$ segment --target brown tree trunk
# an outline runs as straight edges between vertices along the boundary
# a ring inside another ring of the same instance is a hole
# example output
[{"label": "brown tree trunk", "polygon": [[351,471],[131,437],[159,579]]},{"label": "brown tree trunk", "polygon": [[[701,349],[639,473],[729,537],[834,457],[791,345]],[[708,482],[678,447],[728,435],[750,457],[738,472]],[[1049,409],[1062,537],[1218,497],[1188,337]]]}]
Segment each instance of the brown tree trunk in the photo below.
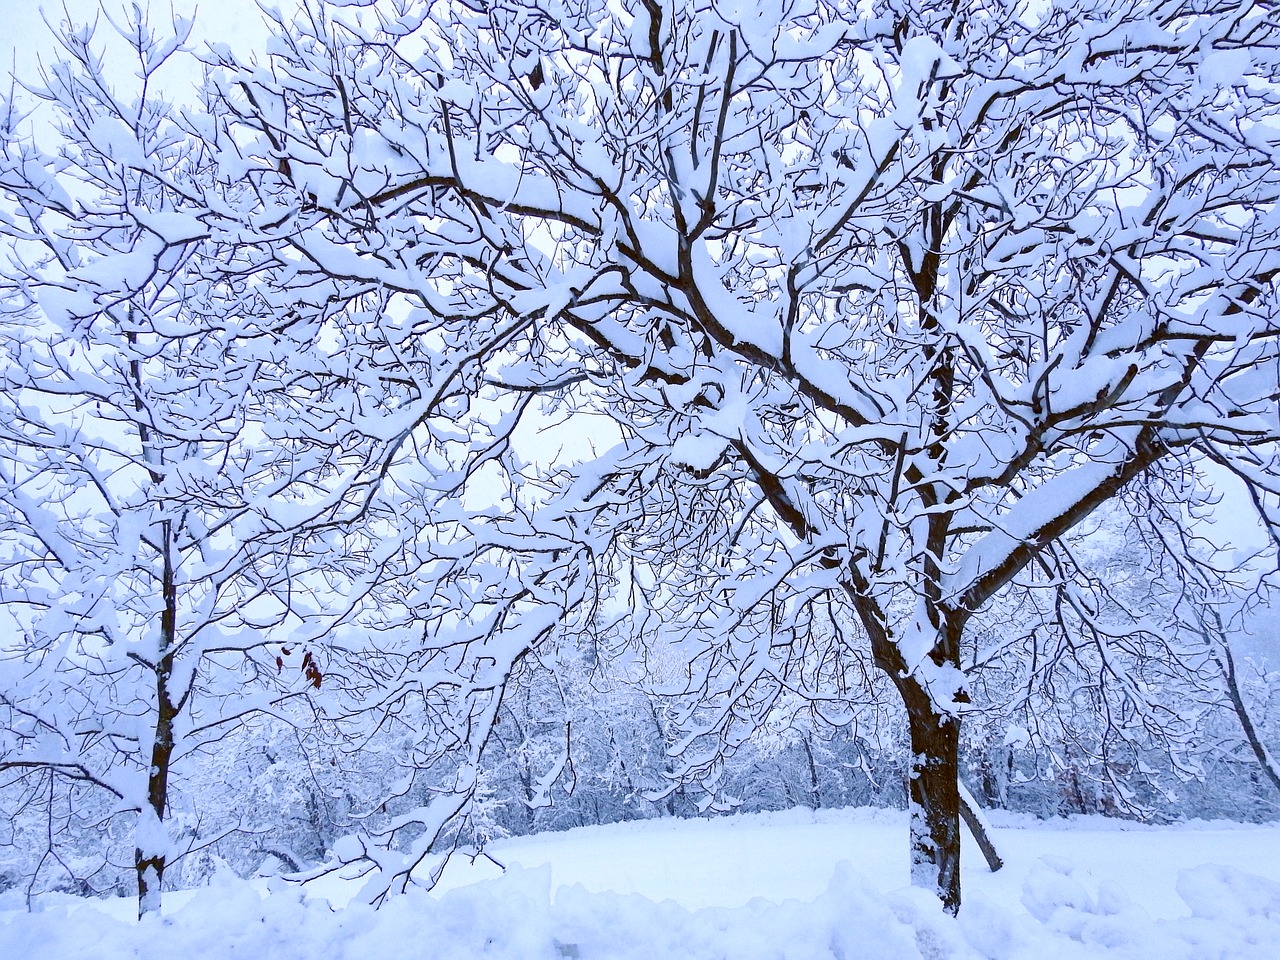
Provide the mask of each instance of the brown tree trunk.
[{"label": "brown tree trunk", "polygon": [[927,692],[907,678],[902,682],[916,687],[918,696],[906,697],[912,755],[909,786],[911,881],[913,885],[935,890],[945,909],[953,915],[958,912],[961,900],[960,873],[961,838],[960,829],[960,801],[958,789],[959,718],[940,714],[934,708]]},{"label": "brown tree trunk", "polygon": [[138,917],[160,909],[162,880],[167,864],[167,846],[163,836],[167,797],[167,786],[174,744],[173,729],[174,710],[168,696],[168,676],[172,668],[172,657],[164,657],[157,666],[158,712],[148,780],[147,808],[139,813],[140,828],[135,853],[135,866],[138,888]]},{"label": "brown tree trunk", "polygon": [[[157,731],[157,742],[152,754],[153,764],[160,764],[159,768],[153,766],[149,782],[147,809],[139,813],[139,820],[147,822],[139,831],[138,844],[135,849],[135,866],[138,890],[138,915],[140,919],[146,914],[160,910],[163,877],[167,864],[167,853],[159,846],[164,820],[164,806],[157,807],[152,797],[167,793],[168,759],[172,752],[172,740],[162,746]],[[164,771],[157,774],[157,769]]]},{"label": "brown tree trunk", "polygon": [[958,790],[961,816],[978,846],[992,873],[1002,869],[1003,861],[998,852],[981,815],[977,802],[962,784],[958,784]]},{"label": "brown tree trunk", "polygon": [[809,738],[809,733],[801,735],[800,741],[806,757],[809,776],[809,783],[810,805],[814,810],[820,809],[822,805],[819,776],[816,769],[816,765]]},{"label": "brown tree trunk", "polygon": [[1258,733],[1244,700],[1239,686],[1234,659],[1220,621],[1214,611],[1214,617],[1218,622],[1219,630],[1215,658],[1224,677],[1228,696],[1251,749],[1261,768],[1276,789],[1280,791],[1280,774],[1275,761]]},{"label": "brown tree trunk", "polygon": [[[918,672],[922,665],[908,666],[878,607],[869,599],[868,585],[854,568],[847,589],[870,638],[875,664],[887,674],[897,689],[907,713],[911,748],[909,791],[911,884],[935,892],[949,914],[958,914],[961,902],[960,870],[961,842],[959,783],[959,747],[960,719],[956,711],[940,708]],[[936,640],[928,656],[935,667],[950,668],[959,677],[959,642],[964,620],[956,610],[944,616],[934,600]],[[968,701],[967,693],[960,689],[948,692],[955,706]]]},{"label": "brown tree trunk", "polygon": [[178,711],[173,701],[170,685],[173,670],[177,627],[177,590],[170,543],[170,522],[161,524],[164,541],[162,591],[164,605],[161,614],[159,656],[154,664],[156,696],[156,720],[148,779],[147,802],[139,814],[139,826],[135,854],[135,866],[138,888],[138,915],[140,919],[147,913],[160,911],[163,878],[168,858],[168,845],[163,831],[168,793],[168,782],[174,746],[173,724]]}]

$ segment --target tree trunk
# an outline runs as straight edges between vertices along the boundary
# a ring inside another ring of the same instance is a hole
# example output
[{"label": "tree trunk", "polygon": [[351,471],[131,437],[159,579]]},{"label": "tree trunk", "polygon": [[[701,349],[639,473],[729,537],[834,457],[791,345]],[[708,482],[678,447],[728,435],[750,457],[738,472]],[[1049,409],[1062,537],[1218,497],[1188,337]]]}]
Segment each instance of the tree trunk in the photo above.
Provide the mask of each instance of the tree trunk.
[{"label": "tree trunk", "polygon": [[816,769],[816,765],[809,739],[809,733],[801,736],[800,741],[806,756],[809,780],[810,806],[815,810],[822,808],[822,802],[819,777]]},{"label": "tree trunk", "polygon": [[[649,699],[649,706],[650,714],[664,758],[664,771],[669,783],[674,772],[674,765],[672,759],[667,751],[667,735],[656,705],[653,701]],[[665,793],[665,806],[667,815],[672,817],[676,816],[675,795],[678,790],[683,790],[681,785]]]},{"label": "tree trunk", "polygon": [[168,696],[168,681],[172,666],[172,656],[163,658],[157,666],[156,684],[158,697],[156,729],[148,778],[147,804],[140,813],[135,858],[138,888],[138,914],[140,918],[147,913],[159,910],[161,905],[161,886],[167,863],[167,843],[164,833],[164,822],[167,803],[167,787],[173,751],[173,721],[176,713]]},{"label": "tree trunk", "polygon": [[[934,892],[951,915],[957,914],[961,905],[960,866],[961,849],[959,781],[959,747],[960,719],[957,711],[941,708],[915,668],[907,664],[878,607],[869,598],[868,582],[854,568],[847,588],[870,639],[875,664],[893,681],[907,713],[911,748],[909,791],[911,884]],[[937,668],[950,668],[959,678],[959,641],[963,628],[963,617],[955,610],[934,619],[937,638],[928,656]],[[949,692],[955,706],[969,701],[964,688]]]},{"label": "tree trunk", "polygon": [[1220,620],[1214,610],[1213,615],[1218,627],[1218,642],[1216,646],[1215,660],[1223,674],[1228,695],[1246,738],[1261,768],[1278,791],[1280,791],[1280,772],[1274,759],[1259,735],[1243,698],[1238,682],[1234,659]]},{"label": "tree trunk", "polygon": [[173,723],[178,711],[174,704],[170,687],[174,663],[177,625],[177,589],[170,544],[170,522],[161,524],[164,541],[162,590],[164,605],[161,614],[159,655],[154,665],[156,694],[156,719],[151,759],[148,775],[147,801],[139,815],[135,852],[135,866],[138,888],[138,915],[140,920],[145,914],[160,910],[162,882],[168,859],[168,844],[164,826],[168,792],[168,782],[174,746]]},{"label": "tree trunk", "polygon": [[[917,687],[918,695],[906,697],[912,754],[909,790],[911,864],[912,885],[935,890],[945,909],[953,915],[958,912],[961,900],[960,873],[960,801],[958,789],[959,721],[958,717],[941,715],[933,706],[927,691]],[[910,677],[903,681],[915,686]]]},{"label": "tree trunk", "polygon": [[960,806],[960,814],[984,857],[992,873],[1002,869],[1003,861],[996,849],[987,826],[976,801],[963,784],[958,784],[958,790]]}]

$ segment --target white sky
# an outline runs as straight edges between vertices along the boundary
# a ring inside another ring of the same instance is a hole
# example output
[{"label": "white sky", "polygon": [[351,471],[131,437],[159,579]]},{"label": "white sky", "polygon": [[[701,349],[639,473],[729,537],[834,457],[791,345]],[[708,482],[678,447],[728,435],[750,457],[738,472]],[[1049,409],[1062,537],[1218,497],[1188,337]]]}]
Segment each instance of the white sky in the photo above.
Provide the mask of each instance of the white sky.
[{"label": "white sky", "polygon": [[[0,0],[0,74],[6,78],[16,68],[19,77],[33,77],[41,58],[47,60],[57,49],[44,18],[56,25],[69,17],[76,23],[92,22],[102,6],[116,18],[134,5],[122,0],[46,0]],[[138,0],[138,5],[148,12],[153,29],[162,32],[172,13],[196,20],[192,38],[198,46],[211,39],[225,42],[238,49],[261,48],[266,34],[261,24],[261,13],[255,0]],[[269,5],[288,7],[291,0],[270,0]],[[99,31],[110,31],[109,25],[102,20]]]}]

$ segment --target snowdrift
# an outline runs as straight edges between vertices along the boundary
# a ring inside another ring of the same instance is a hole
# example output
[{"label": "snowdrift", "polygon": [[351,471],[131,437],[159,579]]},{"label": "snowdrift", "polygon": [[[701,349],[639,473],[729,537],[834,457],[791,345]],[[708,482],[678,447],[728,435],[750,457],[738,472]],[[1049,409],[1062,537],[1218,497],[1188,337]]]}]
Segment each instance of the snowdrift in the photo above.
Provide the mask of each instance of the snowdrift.
[{"label": "snowdrift", "polygon": [[[137,923],[110,915],[124,905],[49,897],[32,913],[13,911],[0,916],[0,957],[28,960],[227,960],[238,957],[289,960],[710,960],[902,960],[912,958],[990,958],[996,960],[1072,958],[1274,958],[1280,955],[1280,883],[1225,864],[1180,869],[1174,885],[1183,908],[1178,916],[1154,916],[1114,881],[1096,881],[1090,872],[1058,856],[1025,857],[1035,845],[1035,831],[1003,831],[1014,854],[1011,867],[1022,890],[1014,903],[971,892],[958,918],[947,917],[929,894],[908,888],[886,891],[847,863],[837,864],[823,893],[809,900],[751,900],[740,906],[691,909],[677,902],[556,884],[551,866],[509,867],[505,875],[456,887],[439,895],[412,891],[376,911],[356,902],[341,908],[275,881],[265,885],[222,874],[166,914]],[[707,837],[719,835],[726,855],[741,855],[753,831],[731,820],[674,825],[660,820],[613,833],[647,835],[649,858],[674,853],[684,841],[708,844]],[[610,842],[610,830],[581,831],[601,862],[623,875],[631,851]],[[1147,830],[1141,838],[1167,862],[1190,830]],[[573,843],[573,833],[512,843],[510,851],[541,849],[554,857],[558,844]],[[1275,844],[1280,830],[1256,827],[1243,834],[1264,847]],[[801,858],[791,866],[798,876],[813,866]],[[867,833],[870,846],[880,846],[874,828]],[[820,822],[810,825],[820,834],[833,828]]]}]

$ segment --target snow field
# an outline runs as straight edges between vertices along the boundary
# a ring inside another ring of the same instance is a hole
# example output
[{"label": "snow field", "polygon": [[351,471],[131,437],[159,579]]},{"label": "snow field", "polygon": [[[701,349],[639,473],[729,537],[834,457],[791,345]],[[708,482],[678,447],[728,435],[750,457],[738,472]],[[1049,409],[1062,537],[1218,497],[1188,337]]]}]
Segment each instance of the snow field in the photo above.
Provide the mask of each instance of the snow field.
[{"label": "snow field", "polygon": [[931,895],[905,886],[905,815],[896,812],[851,810],[772,814],[699,821],[646,821],[514,839],[494,844],[490,853],[509,868],[504,876],[486,859],[453,864],[435,894],[414,890],[377,910],[350,900],[358,891],[353,884],[298,889],[220,874],[206,888],[169,896],[165,915],[137,923],[128,918],[135,904],[47,897],[30,914],[14,908],[0,915],[0,958],[29,960],[225,960],[240,958],[299,960],[820,960],[1135,958],[1186,960],[1280,957],[1280,827],[1198,824],[1164,828],[1138,827],[1092,818],[1043,824],[1024,818],[996,818],[996,837],[1008,866],[993,876],[971,855],[965,873],[966,904],[956,920],[945,915]]}]

